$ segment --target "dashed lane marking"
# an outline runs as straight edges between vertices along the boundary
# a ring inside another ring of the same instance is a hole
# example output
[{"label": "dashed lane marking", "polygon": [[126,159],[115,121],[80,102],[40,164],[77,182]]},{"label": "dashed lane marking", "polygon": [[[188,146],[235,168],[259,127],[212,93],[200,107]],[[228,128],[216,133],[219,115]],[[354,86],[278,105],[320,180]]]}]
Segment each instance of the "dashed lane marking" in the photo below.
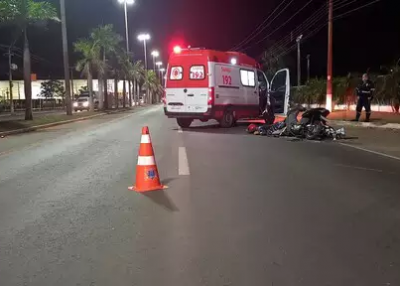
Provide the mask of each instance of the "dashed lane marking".
[{"label": "dashed lane marking", "polygon": [[181,175],[190,175],[190,171],[189,166],[186,149],[185,147],[179,147],[178,154],[178,174]]}]

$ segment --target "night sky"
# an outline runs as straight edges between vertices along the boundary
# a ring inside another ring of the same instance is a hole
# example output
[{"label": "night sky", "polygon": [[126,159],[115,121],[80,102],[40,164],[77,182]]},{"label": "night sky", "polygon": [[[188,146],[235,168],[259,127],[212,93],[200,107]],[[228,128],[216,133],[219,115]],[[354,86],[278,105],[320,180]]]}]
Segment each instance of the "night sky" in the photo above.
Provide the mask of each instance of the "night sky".
[{"label": "night sky", "polygon": [[[149,50],[156,48],[162,52],[162,59],[165,63],[173,45],[178,43],[195,47],[204,47],[223,50],[230,49],[239,43],[264,21],[282,0],[165,0],[137,0],[135,5],[129,8],[130,45],[136,58],[143,59],[143,46],[135,39],[138,32],[148,32],[153,37],[149,43]],[[380,64],[390,64],[400,56],[400,20],[394,0],[383,0],[353,13],[347,17],[334,21],[334,74],[345,74],[349,71],[365,71],[368,67],[373,71],[379,71]],[[70,63],[76,62],[77,57],[72,48],[72,42],[81,37],[86,37],[91,29],[101,24],[114,24],[116,31],[125,36],[123,7],[115,0],[67,0],[67,16],[70,47]],[[34,28],[30,29],[31,50],[34,55],[33,71],[41,78],[62,77],[61,29],[58,23],[50,23],[47,29]],[[244,47],[249,55],[258,58],[264,50],[286,36],[324,4],[327,0],[314,0],[288,23],[279,29],[266,40],[255,44],[287,20],[310,0],[293,0],[292,4],[261,33]],[[311,54],[311,72],[313,76],[324,76],[326,72],[327,27],[326,26],[302,44],[302,52],[304,60],[306,54]],[[334,0],[342,3],[349,2],[353,3],[334,12],[335,16],[369,3],[374,0]],[[285,60],[291,69],[293,79],[295,74],[296,51],[292,51],[285,56]],[[0,50],[0,78],[7,78],[7,59],[3,56],[4,50]],[[9,34],[6,28],[0,28],[0,45],[8,45],[10,40]],[[21,67],[21,60],[17,57],[15,62]],[[321,20],[317,25],[324,25],[327,20]],[[54,4],[58,7],[58,0],[49,0]],[[22,47],[21,40],[16,46]]]}]

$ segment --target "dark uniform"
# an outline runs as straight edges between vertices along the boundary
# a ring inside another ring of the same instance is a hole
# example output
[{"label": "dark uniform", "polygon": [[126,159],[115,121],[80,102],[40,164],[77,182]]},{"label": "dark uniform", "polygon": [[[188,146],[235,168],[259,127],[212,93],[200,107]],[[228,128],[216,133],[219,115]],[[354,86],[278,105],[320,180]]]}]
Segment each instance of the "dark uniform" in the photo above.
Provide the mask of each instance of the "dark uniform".
[{"label": "dark uniform", "polygon": [[374,86],[373,82],[368,79],[368,80],[362,82],[356,89],[358,98],[357,102],[356,111],[356,121],[358,121],[361,115],[362,109],[363,108],[365,108],[366,114],[366,121],[370,121],[371,109],[371,101],[373,97]]}]

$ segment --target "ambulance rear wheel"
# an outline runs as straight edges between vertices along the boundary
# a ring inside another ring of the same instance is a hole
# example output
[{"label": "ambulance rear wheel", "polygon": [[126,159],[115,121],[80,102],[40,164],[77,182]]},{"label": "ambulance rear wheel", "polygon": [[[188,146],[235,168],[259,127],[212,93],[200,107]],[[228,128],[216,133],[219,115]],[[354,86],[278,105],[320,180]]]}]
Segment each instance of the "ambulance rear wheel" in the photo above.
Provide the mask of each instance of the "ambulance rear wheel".
[{"label": "ambulance rear wheel", "polygon": [[191,124],[193,121],[193,119],[181,118],[177,118],[177,124],[182,128],[188,128]]},{"label": "ambulance rear wheel", "polygon": [[220,121],[220,126],[223,128],[230,128],[234,126],[235,122],[235,118],[233,113],[232,110],[228,109],[227,108],[224,112],[222,119]]}]

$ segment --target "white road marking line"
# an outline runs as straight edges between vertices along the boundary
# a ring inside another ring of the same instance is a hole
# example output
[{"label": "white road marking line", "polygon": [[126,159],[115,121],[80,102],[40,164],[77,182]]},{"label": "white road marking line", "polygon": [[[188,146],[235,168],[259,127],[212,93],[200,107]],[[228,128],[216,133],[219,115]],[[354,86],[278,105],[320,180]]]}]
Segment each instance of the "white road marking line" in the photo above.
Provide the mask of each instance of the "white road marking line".
[{"label": "white road marking line", "polygon": [[190,175],[190,171],[188,161],[186,150],[186,148],[184,147],[179,147],[178,154],[178,174],[181,175]]},{"label": "white road marking line", "polygon": [[181,127],[178,128],[178,133],[183,133],[183,129],[182,131]]},{"label": "white road marking line", "polygon": [[374,151],[360,147],[359,147],[352,145],[344,143],[340,143],[341,145],[353,148],[359,150],[374,154],[389,158],[394,159],[400,161],[400,158],[395,156],[390,155],[375,151]]},{"label": "white road marking line", "polygon": [[362,167],[354,166],[339,164],[334,164],[334,166],[348,168],[359,170],[366,171],[371,171],[383,173],[385,171],[377,169],[367,168]]}]

